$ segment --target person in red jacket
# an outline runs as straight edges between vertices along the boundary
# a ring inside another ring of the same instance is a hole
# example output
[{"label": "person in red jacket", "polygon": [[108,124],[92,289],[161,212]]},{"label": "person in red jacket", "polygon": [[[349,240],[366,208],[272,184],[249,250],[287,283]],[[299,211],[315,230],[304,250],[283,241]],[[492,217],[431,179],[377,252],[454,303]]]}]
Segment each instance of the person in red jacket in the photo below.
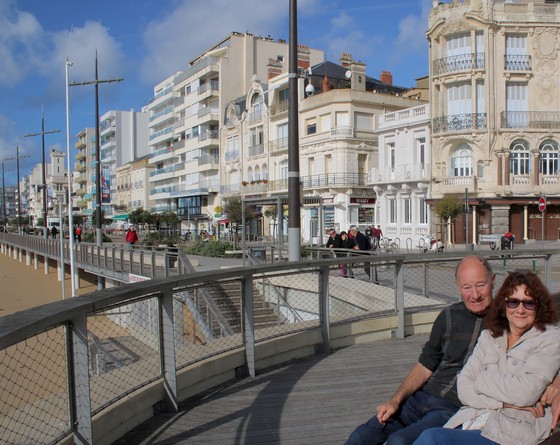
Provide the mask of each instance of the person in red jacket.
[{"label": "person in red jacket", "polygon": [[138,241],[138,236],[136,230],[137,229],[133,226],[127,231],[126,235],[125,240],[129,245],[132,248],[134,244]]}]

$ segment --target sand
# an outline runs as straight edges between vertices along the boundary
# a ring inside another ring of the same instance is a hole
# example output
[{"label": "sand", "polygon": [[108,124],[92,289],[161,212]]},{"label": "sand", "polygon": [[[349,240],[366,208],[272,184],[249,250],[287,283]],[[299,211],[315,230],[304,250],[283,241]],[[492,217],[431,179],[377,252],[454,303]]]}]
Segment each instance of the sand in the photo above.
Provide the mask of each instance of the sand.
[{"label": "sand", "polygon": [[[49,273],[45,274],[43,262],[39,261],[37,271],[33,265],[26,266],[25,257],[22,262],[0,253],[0,317],[20,311],[62,299],[62,283],[58,280],[56,267],[49,267]],[[76,291],[77,296],[97,290],[97,285],[81,280],[81,288]],[[70,274],[66,272],[65,289],[66,298],[71,298],[71,283]]]}]

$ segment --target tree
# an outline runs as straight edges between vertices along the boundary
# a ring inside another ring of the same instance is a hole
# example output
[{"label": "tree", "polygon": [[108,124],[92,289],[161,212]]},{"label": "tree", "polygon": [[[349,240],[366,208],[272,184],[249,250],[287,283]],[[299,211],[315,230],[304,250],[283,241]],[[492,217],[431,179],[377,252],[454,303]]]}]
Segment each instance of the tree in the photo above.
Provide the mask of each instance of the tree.
[{"label": "tree", "polygon": [[440,217],[442,221],[448,221],[453,222],[459,215],[463,210],[463,204],[459,198],[455,195],[444,195],[443,199],[442,199],[436,203],[436,212]]},{"label": "tree", "polygon": [[232,226],[235,230],[236,234],[234,241],[234,249],[236,248],[236,244],[237,236],[239,230],[243,224],[251,221],[255,219],[256,215],[254,206],[250,205],[245,207],[245,220],[243,223],[242,206],[242,201],[240,197],[233,197],[228,200],[223,209],[225,214],[227,215],[231,222]]},{"label": "tree", "polygon": [[159,220],[160,224],[166,225],[168,227],[177,226],[180,222],[180,220],[178,216],[175,212],[171,211],[165,211],[160,214],[159,215]]}]

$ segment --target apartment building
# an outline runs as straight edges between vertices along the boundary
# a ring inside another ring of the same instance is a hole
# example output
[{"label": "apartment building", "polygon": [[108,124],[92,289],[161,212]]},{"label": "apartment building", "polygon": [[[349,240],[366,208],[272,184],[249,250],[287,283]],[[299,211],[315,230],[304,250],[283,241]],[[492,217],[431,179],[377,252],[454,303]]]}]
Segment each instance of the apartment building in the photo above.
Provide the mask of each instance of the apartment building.
[{"label": "apartment building", "polygon": [[421,238],[428,234],[435,236],[437,233],[431,233],[431,217],[428,202],[430,195],[431,176],[430,123],[430,105],[424,104],[418,106],[380,115],[377,120],[377,132],[379,149],[378,166],[371,169],[371,178],[374,183],[374,191],[376,195],[376,224],[380,224],[384,235],[396,241],[402,248],[419,246]]},{"label": "apartment building", "polygon": [[117,192],[116,195],[116,213],[113,219],[120,220],[128,219],[128,212],[139,208],[148,209],[153,209],[155,204],[150,198],[149,182],[150,174],[154,169],[155,165],[149,163],[150,155],[146,155],[119,167],[116,171]]},{"label": "apartment building", "polygon": [[75,135],[77,140],[75,146],[77,152],[75,158],[74,168],[72,181],[73,189],[73,206],[79,209],[77,214],[81,216],[87,216],[92,214],[93,204],[93,196],[92,192],[94,183],[92,179],[95,171],[96,149],[95,128],[85,128]]},{"label": "apartment building", "polygon": [[[156,210],[175,210],[183,222],[183,228],[196,232],[202,230],[213,231],[216,224],[215,210],[221,203],[220,195],[221,142],[227,144],[228,138],[222,138],[220,132],[226,131],[226,111],[231,103],[242,102],[238,98],[245,97],[255,83],[266,84],[269,73],[269,60],[278,61],[278,72],[287,72],[288,46],[285,41],[276,41],[271,38],[234,32],[191,61],[187,69],[176,73],[163,81],[154,88],[154,97],[146,108],[150,116],[150,143],[152,154],[150,163],[156,165],[150,180],[152,189],[151,196],[156,202]],[[250,100],[236,111],[240,127],[242,114],[251,108],[254,140],[263,142],[259,127],[263,127],[263,112],[266,101],[265,89],[261,87],[260,94],[252,94]],[[324,59],[323,51],[309,50],[310,61],[317,63]],[[238,145],[245,136],[244,130],[238,133]]]},{"label": "apartment building", "polygon": [[[116,172],[118,168],[125,164],[149,154],[150,150],[148,142],[148,114],[144,112],[112,110],[107,112],[100,117],[100,151],[101,173],[104,186],[108,188],[109,196],[103,191],[102,208],[108,218],[117,215],[117,185]],[[93,170],[92,180],[95,188],[95,170]]]},{"label": "apartment building", "polygon": [[[517,242],[558,238],[560,230],[560,194],[559,171],[560,111],[558,35],[560,31],[560,6],[556,0],[500,0],[490,1],[470,0],[445,2],[433,1],[427,34],[430,45],[430,91],[433,169],[432,197],[437,200],[448,194],[466,194],[473,224],[468,242],[476,243],[480,234],[514,232]],[[456,242],[464,242],[464,214],[455,223]],[[538,198],[545,195],[548,205],[545,213],[538,209]]]}]

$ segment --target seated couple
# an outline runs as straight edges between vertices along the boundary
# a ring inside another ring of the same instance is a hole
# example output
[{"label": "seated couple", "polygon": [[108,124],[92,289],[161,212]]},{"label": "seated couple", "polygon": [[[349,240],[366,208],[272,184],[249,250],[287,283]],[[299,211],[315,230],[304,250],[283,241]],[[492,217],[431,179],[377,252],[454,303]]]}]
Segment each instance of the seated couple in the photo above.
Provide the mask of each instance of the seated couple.
[{"label": "seated couple", "polygon": [[[456,268],[456,282],[463,301],[447,308],[438,315],[429,338],[423,349],[418,362],[392,398],[378,406],[376,415],[352,432],[346,444],[418,444],[492,444],[523,445],[538,444],[550,436],[553,423],[552,409],[549,405],[557,385],[551,385],[560,368],[560,329],[554,325],[557,321],[550,293],[534,273],[517,271],[509,274],[492,302],[492,293],[495,277],[487,261],[477,256],[468,256]],[[485,330],[479,335],[483,320]]]}]

